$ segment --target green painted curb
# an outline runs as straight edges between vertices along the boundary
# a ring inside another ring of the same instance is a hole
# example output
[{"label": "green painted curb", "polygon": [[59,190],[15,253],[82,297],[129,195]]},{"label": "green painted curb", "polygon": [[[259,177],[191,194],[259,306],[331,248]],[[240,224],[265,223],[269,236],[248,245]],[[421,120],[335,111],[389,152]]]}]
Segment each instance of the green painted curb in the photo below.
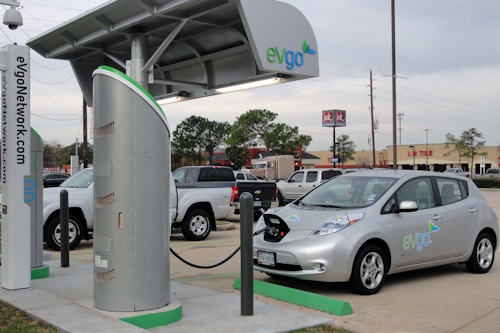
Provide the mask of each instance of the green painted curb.
[{"label": "green painted curb", "polygon": [[49,266],[44,265],[44,266],[37,268],[31,268],[31,278],[32,280],[45,278],[49,277]]},{"label": "green painted curb", "polygon": [[125,318],[119,319],[126,322],[144,329],[148,329],[167,325],[179,321],[182,317],[182,305],[177,308],[173,310],[165,312],[156,313],[144,315]]},{"label": "green painted curb", "polygon": [[[261,281],[254,280],[254,293],[258,294],[290,303],[322,311],[334,315],[341,316],[353,314],[353,310],[348,302],[304,291],[282,286]],[[234,283],[233,288],[240,290],[241,288],[241,278],[237,278]]]}]

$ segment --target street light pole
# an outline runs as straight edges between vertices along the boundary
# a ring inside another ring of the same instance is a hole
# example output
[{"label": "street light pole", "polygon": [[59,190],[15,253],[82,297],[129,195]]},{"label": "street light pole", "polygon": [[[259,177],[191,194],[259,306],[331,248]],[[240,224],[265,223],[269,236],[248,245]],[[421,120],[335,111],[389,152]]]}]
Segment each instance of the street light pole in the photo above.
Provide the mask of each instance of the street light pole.
[{"label": "street light pole", "polygon": [[392,32],[392,91],[393,116],[393,168],[398,170],[397,159],[397,144],[396,113],[396,63],[395,40],[395,1],[391,0],[391,10]]},{"label": "street light pole", "polygon": [[410,145],[409,148],[412,148],[413,162],[413,170],[415,170],[415,147],[414,145]]},{"label": "street light pole", "polygon": [[426,154],[425,152],[426,158],[426,171],[429,171],[428,164],[428,131],[431,129],[425,129],[426,133]]}]

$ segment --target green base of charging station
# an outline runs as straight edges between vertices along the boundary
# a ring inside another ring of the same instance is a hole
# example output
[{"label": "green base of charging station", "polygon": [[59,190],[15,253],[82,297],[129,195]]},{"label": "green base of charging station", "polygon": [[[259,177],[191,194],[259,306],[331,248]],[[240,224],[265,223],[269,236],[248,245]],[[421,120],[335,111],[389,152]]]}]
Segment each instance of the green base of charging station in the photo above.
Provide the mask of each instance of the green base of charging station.
[{"label": "green base of charging station", "polygon": [[139,327],[145,329],[149,329],[161,326],[165,326],[172,323],[179,321],[182,317],[182,304],[176,308],[170,311],[160,312],[142,315],[131,317],[125,318],[121,318],[120,320]]},{"label": "green base of charging station", "polygon": [[31,268],[31,279],[33,280],[37,279],[41,279],[49,277],[49,266],[44,265],[44,266],[36,268]]}]

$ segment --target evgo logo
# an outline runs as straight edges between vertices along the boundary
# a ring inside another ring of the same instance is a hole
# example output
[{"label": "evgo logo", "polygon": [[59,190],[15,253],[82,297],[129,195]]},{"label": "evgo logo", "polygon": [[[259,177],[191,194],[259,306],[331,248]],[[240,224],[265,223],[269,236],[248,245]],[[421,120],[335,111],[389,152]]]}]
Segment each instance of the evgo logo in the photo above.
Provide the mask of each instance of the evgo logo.
[{"label": "evgo logo", "polygon": [[304,54],[316,55],[316,51],[310,47],[310,45],[304,40],[302,47],[302,51],[295,52],[291,50],[284,48],[280,50],[278,47],[269,47],[267,50],[267,61],[274,64],[277,60],[280,64],[285,63],[288,70],[292,70],[296,67],[294,66],[301,67],[304,65]]}]

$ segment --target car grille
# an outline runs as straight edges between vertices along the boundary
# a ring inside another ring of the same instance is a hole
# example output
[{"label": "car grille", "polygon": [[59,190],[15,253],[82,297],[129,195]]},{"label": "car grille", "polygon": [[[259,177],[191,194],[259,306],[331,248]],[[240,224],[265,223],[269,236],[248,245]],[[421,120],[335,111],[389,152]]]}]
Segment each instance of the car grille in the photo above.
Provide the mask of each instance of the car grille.
[{"label": "car grille", "polygon": [[303,270],[301,266],[299,265],[294,265],[288,264],[278,263],[277,262],[275,266],[271,266],[259,264],[255,258],[254,260],[254,265],[260,267],[265,268],[278,270],[283,271],[301,271]]}]

